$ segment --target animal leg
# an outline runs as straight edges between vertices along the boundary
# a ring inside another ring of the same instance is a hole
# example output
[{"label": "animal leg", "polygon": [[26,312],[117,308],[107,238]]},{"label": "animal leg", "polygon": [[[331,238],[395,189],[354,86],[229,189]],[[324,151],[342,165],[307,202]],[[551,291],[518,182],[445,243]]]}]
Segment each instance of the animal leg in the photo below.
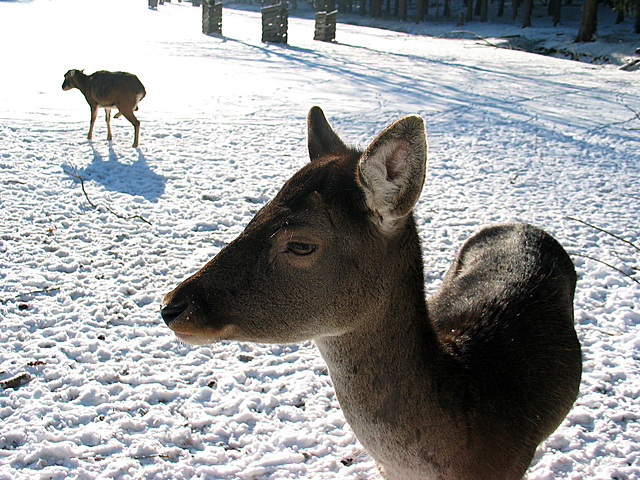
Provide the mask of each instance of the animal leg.
[{"label": "animal leg", "polygon": [[136,148],[138,147],[139,139],[140,122],[135,116],[132,111],[128,111],[122,112],[118,112],[126,117],[134,127],[134,141],[132,147]]},{"label": "animal leg", "polygon": [[92,138],[92,134],[97,114],[98,107],[96,106],[91,106],[91,115],[89,133],[88,131],[87,139],[91,140]]},{"label": "animal leg", "polygon": [[111,109],[107,108],[105,108],[105,115],[108,133],[107,138],[108,141],[112,140],[112,133],[110,127],[110,121],[111,113]]}]

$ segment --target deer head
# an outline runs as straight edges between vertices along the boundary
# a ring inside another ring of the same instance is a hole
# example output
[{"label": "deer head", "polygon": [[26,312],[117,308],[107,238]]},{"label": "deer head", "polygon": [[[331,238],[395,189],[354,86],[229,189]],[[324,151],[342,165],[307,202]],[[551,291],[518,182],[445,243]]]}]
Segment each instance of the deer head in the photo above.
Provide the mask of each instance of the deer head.
[{"label": "deer head", "polygon": [[[311,161],[290,179],[272,201],[262,208],[249,223],[243,233],[200,270],[164,297],[161,315],[177,337],[188,343],[199,344],[225,340],[287,343],[326,336],[335,336],[358,328],[381,303],[388,302],[388,272],[399,270],[398,257],[413,256],[411,262],[420,266],[412,269],[422,283],[421,260],[418,246],[414,245],[415,227],[411,211],[420,194],[425,179],[427,146],[424,122],[419,116],[407,116],[391,124],[363,151],[348,147],[333,130],[319,107],[313,107],[308,114],[308,147]],[[412,243],[412,248],[404,248],[406,243]]]}]

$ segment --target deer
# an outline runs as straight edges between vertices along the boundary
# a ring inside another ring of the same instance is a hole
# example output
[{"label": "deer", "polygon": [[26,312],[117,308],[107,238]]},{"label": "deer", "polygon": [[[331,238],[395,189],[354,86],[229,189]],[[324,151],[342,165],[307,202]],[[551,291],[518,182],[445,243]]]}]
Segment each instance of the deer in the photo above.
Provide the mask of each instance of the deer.
[{"label": "deer", "polygon": [[195,345],[226,341],[290,344],[313,339],[325,362],[341,409],[356,438],[374,459],[383,477],[390,480],[511,480],[523,478],[540,443],[559,427],[578,396],[582,367],[581,348],[574,325],[573,303],[577,277],[571,257],[548,232],[527,223],[516,222],[485,226],[463,243],[435,293],[426,299],[422,246],[413,212],[426,180],[427,144],[425,121],[418,115],[408,115],[390,124],[364,150],[348,146],[336,133],[319,107],[312,107],[307,118],[309,162],[292,176],[270,202],[263,206],[238,237],[218,252],[217,256],[163,297],[160,316],[180,341]]},{"label": "deer", "polygon": [[119,108],[114,118],[123,116],[134,126],[134,139],[132,147],[137,149],[139,141],[140,122],[133,113],[138,109],[138,104],[146,95],[145,88],[136,75],[124,72],[97,71],[90,75],[86,75],[83,70],[71,69],[65,74],[62,89],[66,91],[76,88],[80,90],[89,104],[91,110],[90,125],[87,139],[91,140],[94,126],[97,115],[98,108],[104,108],[108,133],[107,140],[112,141],[112,134],[110,126],[111,112],[112,108]]}]

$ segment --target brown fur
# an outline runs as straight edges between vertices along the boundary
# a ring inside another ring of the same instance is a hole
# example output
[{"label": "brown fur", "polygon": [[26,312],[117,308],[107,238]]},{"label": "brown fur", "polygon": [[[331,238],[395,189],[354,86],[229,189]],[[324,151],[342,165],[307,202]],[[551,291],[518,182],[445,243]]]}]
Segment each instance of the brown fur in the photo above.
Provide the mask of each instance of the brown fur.
[{"label": "brown fur", "polygon": [[538,444],[560,424],[577,396],[581,373],[581,353],[573,322],[573,298],[576,280],[573,264],[561,246],[543,230],[519,222],[485,228],[468,240],[457,255],[437,294],[425,301],[422,250],[411,210],[418,198],[426,173],[426,139],[423,120],[415,116],[401,118],[380,134],[364,152],[348,148],[332,130],[320,109],[315,106],[308,115],[310,160],[254,218],[241,235],[198,272],[164,297],[162,315],[169,326],[184,342],[197,343],[226,340],[287,343],[313,338],[327,363],[340,404],[353,431],[389,479],[488,480],[515,480],[523,477]]},{"label": "brown fur", "polygon": [[134,141],[132,147],[137,148],[139,140],[140,121],[134,116],[134,111],[138,109],[137,105],[146,95],[145,88],[135,75],[125,72],[118,72],[98,71],[90,75],[86,75],[80,70],[71,69],[65,75],[65,79],[61,88],[66,91],[77,87],[84,95],[91,109],[91,115],[90,126],[87,138],[91,139],[98,108],[104,108],[108,132],[107,140],[111,140],[110,117],[112,108],[118,108],[118,113],[114,116],[117,118],[122,115],[129,120],[134,127]]}]

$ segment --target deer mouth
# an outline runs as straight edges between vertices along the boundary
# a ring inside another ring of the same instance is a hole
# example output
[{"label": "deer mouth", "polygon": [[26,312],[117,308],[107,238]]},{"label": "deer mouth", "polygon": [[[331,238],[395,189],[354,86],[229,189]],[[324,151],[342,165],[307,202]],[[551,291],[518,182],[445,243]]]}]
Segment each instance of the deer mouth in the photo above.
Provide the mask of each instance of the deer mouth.
[{"label": "deer mouth", "polygon": [[220,342],[220,341],[233,339],[235,328],[233,325],[226,325],[223,327],[218,329],[206,328],[196,332],[191,330],[189,333],[182,332],[170,327],[174,332],[175,335],[178,340],[191,345],[202,345]]}]

